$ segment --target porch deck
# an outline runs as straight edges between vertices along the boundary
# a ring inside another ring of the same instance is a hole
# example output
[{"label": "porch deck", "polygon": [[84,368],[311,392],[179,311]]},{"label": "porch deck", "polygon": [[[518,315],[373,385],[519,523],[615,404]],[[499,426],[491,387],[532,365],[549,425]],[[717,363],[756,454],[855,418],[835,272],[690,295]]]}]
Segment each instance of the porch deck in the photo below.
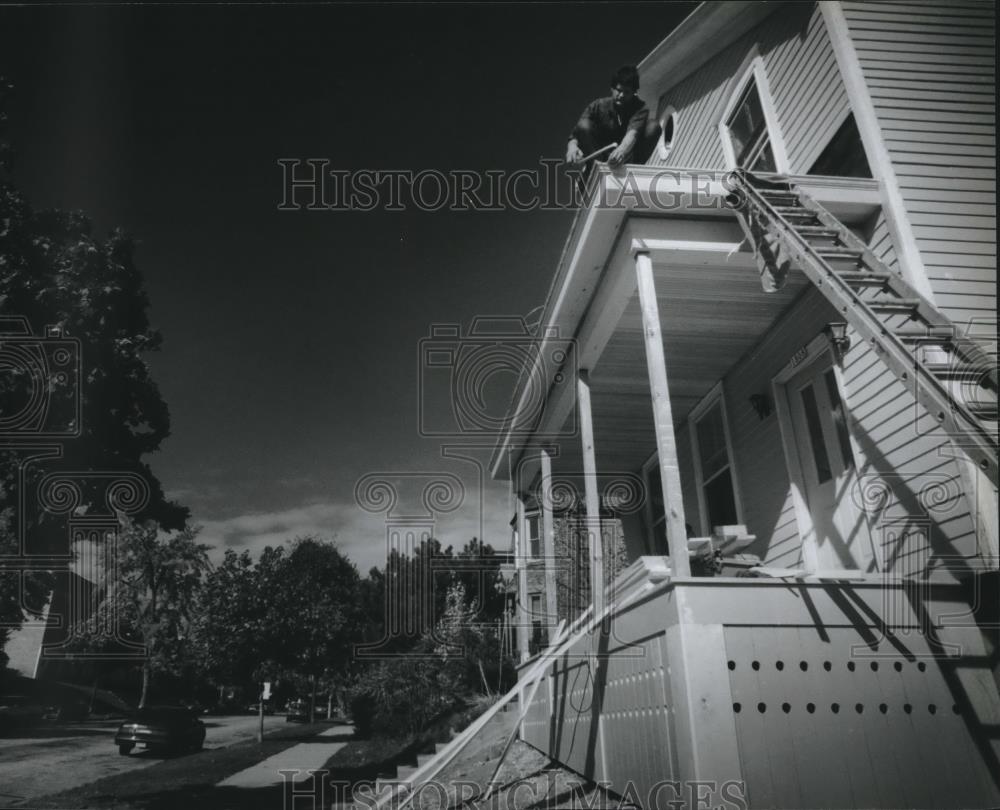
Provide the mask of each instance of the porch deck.
[{"label": "porch deck", "polygon": [[608,621],[552,662],[521,729],[524,740],[556,760],[646,808],[684,806],[815,807],[993,807],[1000,804],[1000,701],[996,674],[997,644],[977,626],[962,585],[907,582],[894,577],[768,579],[670,578],[664,558],[643,557],[623,573],[607,603],[627,604]]}]

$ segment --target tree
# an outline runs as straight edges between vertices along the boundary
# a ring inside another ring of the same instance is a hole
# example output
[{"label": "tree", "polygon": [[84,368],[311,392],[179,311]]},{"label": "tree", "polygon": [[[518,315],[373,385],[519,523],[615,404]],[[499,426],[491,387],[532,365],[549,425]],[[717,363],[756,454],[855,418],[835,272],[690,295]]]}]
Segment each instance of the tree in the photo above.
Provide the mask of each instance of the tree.
[{"label": "tree", "polygon": [[[105,506],[105,473],[140,476],[150,495],[133,517],[141,521],[153,520],[168,532],[185,527],[189,510],[165,498],[161,485],[141,457],[157,449],[169,434],[169,412],[142,356],[160,347],[161,337],[148,322],[149,302],[134,257],[134,241],[118,228],[101,240],[93,235],[90,221],[80,212],[36,211],[11,181],[12,151],[0,133],[0,328],[9,336],[13,327],[28,326],[10,344],[0,346],[4,356],[0,368],[0,437],[29,443],[47,432],[58,437],[62,457],[26,467],[19,452],[9,449],[0,451],[0,515],[6,515],[0,538],[5,551],[18,550],[21,539],[32,554],[65,553],[68,541],[67,516],[40,509],[17,515],[18,503],[38,503],[37,488],[44,475],[54,470],[87,471],[78,482],[81,512]],[[6,606],[4,619],[15,624],[24,617],[19,605],[22,598],[30,602],[53,587],[45,572],[30,572],[23,596],[16,575],[0,574],[0,605]],[[78,341],[79,358],[71,356],[64,369],[55,363],[57,345]],[[11,86],[0,78],[0,128],[6,119],[3,108]],[[38,361],[33,365],[14,349],[25,350]]]},{"label": "tree", "polygon": [[500,572],[500,561],[492,547],[473,537],[456,555],[451,546],[443,547],[437,539],[432,538],[422,542],[414,548],[412,555],[402,554],[394,549],[389,553],[384,571],[373,567],[363,585],[363,593],[370,623],[366,641],[376,641],[378,654],[391,655],[412,650],[440,619],[446,608],[449,588],[456,583],[461,584],[478,623],[493,624],[504,614],[505,595]]},{"label": "tree", "polygon": [[317,689],[337,682],[350,666],[352,645],[361,639],[363,620],[360,580],[356,567],[332,544],[313,537],[297,538],[289,547],[266,547],[255,565],[247,551],[240,555],[230,550],[220,565],[207,578],[199,602],[199,619],[196,626],[197,645],[208,676],[220,685],[242,682],[248,677],[255,683],[282,678],[297,682],[301,690],[311,692],[313,717]]},{"label": "tree", "polygon": [[[187,529],[171,534],[162,534],[154,520],[139,524],[125,520],[114,547],[114,575],[105,577],[106,588],[94,614],[76,626],[74,635],[85,648],[114,651],[118,640],[146,646],[146,653],[142,665],[142,681],[139,707],[147,705],[153,676],[159,672],[179,672],[188,660],[197,592],[209,565],[206,546],[196,542],[196,530]],[[109,627],[116,632],[118,639],[108,635]]]}]

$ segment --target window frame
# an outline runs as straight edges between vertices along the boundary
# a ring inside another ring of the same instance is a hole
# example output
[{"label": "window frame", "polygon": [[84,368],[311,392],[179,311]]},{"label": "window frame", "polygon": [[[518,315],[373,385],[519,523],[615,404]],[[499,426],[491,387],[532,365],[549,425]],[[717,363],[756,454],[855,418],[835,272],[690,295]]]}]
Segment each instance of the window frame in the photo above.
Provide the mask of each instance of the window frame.
[{"label": "window frame", "polygon": [[[666,161],[672,153],[674,144],[677,138],[678,117],[678,113],[675,107],[671,104],[667,104],[664,108],[658,119],[661,130],[656,147],[656,156],[659,161]],[[665,140],[666,125],[669,120],[671,127],[671,137],[669,142]]]},{"label": "window frame", "polygon": [[[654,451],[648,459],[642,464],[642,476],[647,495],[644,506],[644,515],[646,527],[646,546],[649,553],[654,555],[663,553],[657,540],[657,530],[662,536],[662,545],[669,545],[665,528],[666,519],[665,510],[661,508],[658,517],[654,509],[654,500],[662,499],[662,484],[659,480],[660,470],[658,452]],[[653,480],[657,480],[658,489],[654,492]]]},{"label": "window frame", "polygon": [[[525,555],[527,560],[539,560],[542,556],[542,515],[540,510],[529,510],[525,512],[525,538],[526,542],[525,549]],[[532,524],[534,520],[535,534],[532,533]]]},{"label": "window frame", "polygon": [[[704,536],[710,536],[712,529],[704,487],[728,469],[738,524],[744,524],[745,520],[730,430],[723,385],[720,380],[691,411],[687,418],[687,423],[691,444],[697,498],[699,509],[699,522]],[[719,405],[727,457],[727,465],[718,471],[706,482],[703,475],[697,428],[699,420],[705,417],[716,405]]]},{"label": "window frame", "polygon": [[738,168],[731,133],[727,122],[732,118],[751,81],[755,84],[777,173],[790,174],[788,157],[778,120],[777,110],[774,103],[762,58],[758,55],[753,57],[733,87],[718,123],[718,127],[726,168],[731,171]]}]

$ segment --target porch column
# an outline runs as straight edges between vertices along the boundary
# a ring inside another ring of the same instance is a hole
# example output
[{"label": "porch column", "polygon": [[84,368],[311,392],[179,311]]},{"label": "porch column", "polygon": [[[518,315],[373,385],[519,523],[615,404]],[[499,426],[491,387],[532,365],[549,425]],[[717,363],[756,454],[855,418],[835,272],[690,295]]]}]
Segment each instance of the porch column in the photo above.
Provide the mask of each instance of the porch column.
[{"label": "porch column", "polygon": [[525,497],[520,488],[520,470],[514,473],[512,485],[516,501],[515,566],[517,585],[516,627],[518,648],[522,664],[530,657],[529,648],[529,639],[531,628],[528,606],[527,575],[527,553],[526,512]]},{"label": "porch column", "polygon": [[589,544],[591,593],[593,608],[592,616],[597,617],[602,613],[604,606],[604,582],[602,538],[600,512],[600,502],[597,483],[597,470],[595,456],[589,377],[588,371],[580,369],[577,382],[578,406],[582,447],[587,532]]},{"label": "porch column", "polygon": [[640,250],[635,255],[638,294],[641,308],[647,363],[666,523],[667,537],[674,576],[685,577],[691,576],[680,477],[659,315],[651,258],[648,252]]},{"label": "porch column", "polygon": [[556,587],[556,552],[554,544],[554,523],[552,493],[552,450],[546,447],[541,450],[541,519],[542,542],[541,552],[543,557],[549,644],[554,639],[559,620]]}]

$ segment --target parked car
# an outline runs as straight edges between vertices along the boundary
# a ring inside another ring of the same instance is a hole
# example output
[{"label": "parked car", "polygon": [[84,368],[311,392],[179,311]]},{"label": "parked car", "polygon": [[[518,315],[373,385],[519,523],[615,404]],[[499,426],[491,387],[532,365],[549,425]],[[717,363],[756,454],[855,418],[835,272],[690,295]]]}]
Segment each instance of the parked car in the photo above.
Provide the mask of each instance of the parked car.
[{"label": "parked car", "polygon": [[205,725],[192,710],[181,707],[147,707],[136,711],[135,715],[120,726],[115,736],[115,742],[118,746],[120,754],[128,756],[138,743],[149,749],[168,751],[201,751],[206,735]]},{"label": "parked car", "polygon": [[[269,701],[263,701],[263,714],[268,715],[274,715],[274,709]],[[257,702],[247,705],[246,710],[253,714],[258,714],[260,710]]]}]

